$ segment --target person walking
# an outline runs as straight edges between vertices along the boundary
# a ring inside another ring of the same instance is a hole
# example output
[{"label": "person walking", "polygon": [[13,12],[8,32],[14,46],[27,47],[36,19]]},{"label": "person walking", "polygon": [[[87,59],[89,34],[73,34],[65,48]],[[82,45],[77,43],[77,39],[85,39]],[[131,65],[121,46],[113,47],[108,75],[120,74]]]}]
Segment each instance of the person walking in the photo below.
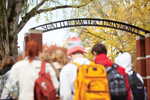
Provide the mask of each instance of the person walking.
[{"label": "person walking", "polygon": [[[25,59],[14,64],[11,70],[10,75],[8,78],[6,85],[7,89],[11,92],[9,93],[13,96],[13,100],[14,99],[18,98],[18,100],[34,100],[34,88],[35,80],[39,77],[39,73],[41,69],[41,63],[43,63],[39,60],[38,55],[39,51],[38,46],[35,41],[31,41],[27,43],[26,54],[26,55]],[[50,74],[51,79],[55,89],[58,89],[59,85],[59,83],[58,81],[54,70],[49,63],[46,63],[46,68],[45,72]]]},{"label": "person walking", "polygon": [[132,70],[132,64],[131,66],[132,61],[132,57],[131,57],[130,53],[126,52],[125,53],[118,55],[115,59],[115,63],[123,67],[124,69],[125,67],[125,72],[126,72],[128,76],[128,80],[132,91],[133,96],[133,100],[148,100],[144,98],[146,98],[145,94],[148,94],[144,92],[146,92],[144,89],[144,82],[141,75],[138,73]]},{"label": "person walking", "polygon": [[[39,55],[39,59],[42,61],[48,62],[53,68],[54,69],[58,80],[59,80],[59,73],[55,68],[51,59],[51,57],[49,53],[45,52],[41,52]],[[58,90],[56,90],[56,94],[57,100],[59,100]]]},{"label": "person walking", "polygon": [[62,100],[111,100],[110,97],[109,87],[108,83],[107,74],[105,70],[104,66],[96,64],[93,62],[84,57],[84,48],[83,48],[81,40],[77,37],[72,37],[67,40],[68,46],[67,54],[70,56],[71,60],[71,62],[64,66],[61,71],[60,74],[60,96]]},{"label": "person walking", "polygon": [[65,54],[59,49],[55,49],[57,50],[54,50],[51,57],[53,62],[53,64],[57,71],[57,73],[61,73],[60,72],[64,65],[65,66],[67,64],[67,60]]},{"label": "person walking", "polygon": [[[74,87],[74,83],[76,79],[77,73],[77,67],[76,65],[72,63],[69,63],[63,67],[60,73],[60,96],[62,100],[73,100],[74,98],[75,89]],[[81,40],[77,37],[72,37],[67,40],[68,45],[68,49],[67,52],[68,56],[70,56],[72,62],[76,62],[80,64],[80,65],[85,64],[90,64],[90,60],[89,60],[83,56],[84,52],[85,52],[83,47],[82,44]]]},{"label": "person walking", "polygon": [[54,70],[56,74],[58,80],[59,77],[59,74],[55,67],[54,67],[50,54],[47,52],[41,52],[39,55],[39,59],[42,61],[44,61],[50,64]]},{"label": "person walking", "polygon": [[[93,55],[93,56],[95,63],[97,63],[105,66],[107,71],[107,75],[109,71],[110,74],[111,72],[110,68],[111,69],[117,69],[113,71],[112,74],[113,75],[108,75],[108,79],[118,77],[118,78],[122,76],[123,74],[125,85],[125,86],[126,87],[122,89],[118,89],[117,90],[118,86],[114,87],[112,86],[116,84],[117,86],[117,84],[123,86],[124,86],[123,84],[117,82],[120,82],[118,81],[114,81],[116,82],[111,81],[111,82],[109,81],[110,92],[111,96],[112,99],[110,100],[131,100],[131,93],[130,86],[128,82],[127,75],[125,72],[125,69],[120,66],[116,65],[114,65],[114,63],[110,60],[108,59],[107,54],[107,50],[105,46],[106,45],[104,45],[100,43],[96,43],[93,47],[91,51],[91,52]],[[126,93],[125,97],[121,96],[118,95],[122,93],[120,92],[118,91],[122,91],[123,92],[125,89],[127,92],[128,93],[124,92],[125,93]],[[113,74],[113,73],[117,73],[118,74]]]},{"label": "person walking", "polygon": [[9,92],[5,86],[6,81],[10,73],[10,71],[12,67],[15,63],[15,61],[13,57],[11,56],[6,56],[3,60],[2,62],[2,66],[0,68],[0,95],[1,95],[0,99],[7,99],[9,96]]}]

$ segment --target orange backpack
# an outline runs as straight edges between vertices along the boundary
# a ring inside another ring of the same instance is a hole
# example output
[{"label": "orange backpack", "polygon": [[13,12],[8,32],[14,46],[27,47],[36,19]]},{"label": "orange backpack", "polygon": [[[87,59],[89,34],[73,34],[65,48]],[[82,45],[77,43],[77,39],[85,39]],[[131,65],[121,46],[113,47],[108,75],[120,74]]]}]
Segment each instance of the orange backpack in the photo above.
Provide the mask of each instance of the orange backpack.
[{"label": "orange backpack", "polygon": [[41,71],[39,73],[39,77],[40,78],[36,79],[34,89],[34,100],[56,100],[56,96],[55,89],[53,85],[53,82],[52,81],[49,73],[45,73],[46,62],[42,62],[41,67]]},{"label": "orange backpack", "polygon": [[90,65],[81,65],[75,62],[71,62],[79,67],[77,69],[77,77],[75,83],[75,87],[74,100],[111,100],[109,89],[109,86],[107,76],[107,72],[105,71],[105,67],[103,65],[95,64],[95,63],[91,61]]}]

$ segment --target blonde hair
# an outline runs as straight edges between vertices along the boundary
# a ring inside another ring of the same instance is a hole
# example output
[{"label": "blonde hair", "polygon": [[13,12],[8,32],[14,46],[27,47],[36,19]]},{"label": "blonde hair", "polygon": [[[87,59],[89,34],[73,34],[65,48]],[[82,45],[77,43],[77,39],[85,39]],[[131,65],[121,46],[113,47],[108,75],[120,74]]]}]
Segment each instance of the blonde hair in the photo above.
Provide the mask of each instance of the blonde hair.
[{"label": "blonde hair", "polygon": [[54,51],[53,52],[51,57],[53,62],[57,62],[62,66],[66,65],[67,64],[67,60],[65,54],[59,49],[58,49]]},{"label": "blonde hair", "polygon": [[57,78],[59,77],[59,74],[55,68],[52,61],[49,53],[45,52],[41,52],[39,55],[39,59],[42,61],[48,62],[52,67],[55,71]]}]

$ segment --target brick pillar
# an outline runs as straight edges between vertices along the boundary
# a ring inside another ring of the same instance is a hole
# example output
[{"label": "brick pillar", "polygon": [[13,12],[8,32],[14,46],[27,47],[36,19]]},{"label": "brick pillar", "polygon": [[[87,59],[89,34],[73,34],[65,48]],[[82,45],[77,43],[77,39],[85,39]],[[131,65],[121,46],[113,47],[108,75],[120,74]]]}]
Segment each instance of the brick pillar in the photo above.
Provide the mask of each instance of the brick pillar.
[{"label": "brick pillar", "polygon": [[145,38],[144,38],[140,36],[136,37],[136,43],[137,57],[137,72],[142,76],[144,81],[144,84],[147,88],[147,84],[146,80],[147,82],[146,77],[146,63],[145,50]]},{"label": "brick pillar", "polygon": [[42,46],[42,30],[37,30],[31,29],[33,30],[29,30],[28,33],[28,41],[34,40],[32,41],[34,41],[38,44],[39,50],[41,53],[43,51]]},{"label": "brick pillar", "polygon": [[26,51],[26,47],[28,42],[28,33],[25,33],[24,36],[25,47],[25,51]]},{"label": "brick pillar", "polygon": [[148,100],[150,100],[150,33],[147,33],[145,36],[145,42],[146,56],[146,69],[147,83],[147,90]]}]

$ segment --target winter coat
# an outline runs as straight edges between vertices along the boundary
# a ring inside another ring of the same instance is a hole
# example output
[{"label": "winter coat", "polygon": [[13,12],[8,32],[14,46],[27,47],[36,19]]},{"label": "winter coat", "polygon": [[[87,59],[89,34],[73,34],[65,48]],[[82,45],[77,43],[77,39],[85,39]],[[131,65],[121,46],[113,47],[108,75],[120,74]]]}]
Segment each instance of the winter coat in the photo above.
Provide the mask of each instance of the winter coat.
[{"label": "winter coat", "polygon": [[[131,66],[132,60],[132,59],[131,55],[127,52],[124,53],[119,55],[115,58],[115,63],[122,66],[124,69],[125,67],[125,71],[129,76],[133,75],[132,64]],[[140,81],[144,84],[144,82],[141,75],[138,73],[136,74]],[[147,96],[146,87],[145,88],[145,100],[147,100]]]},{"label": "winter coat", "polygon": [[[121,54],[115,58],[115,63],[123,67],[124,69],[125,67],[125,71],[129,76],[133,74],[132,65],[131,66],[132,60],[131,56],[128,52],[124,52],[126,53]],[[141,75],[140,76],[137,72],[137,77],[140,79],[142,83],[144,83],[142,78]]]},{"label": "winter coat", "polygon": [[7,66],[9,67],[5,67],[1,70],[0,71],[0,95],[1,95],[0,99],[6,99],[8,97],[9,93],[8,89],[5,87],[5,84],[8,77],[10,73],[10,70],[12,66]]},{"label": "winter coat", "polygon": [[[10,92],[14,99],[18,98],[18,100],[34,100],[34,88],[35,80],[38,78],[41,66],[41,62],[37,57],[30,63],[27,57],[23,60],[18,62],[14,65],[13,66],[11,70],[10,75],[7,81],[6,86]],[[46,73],[49,72],[54,86],[56,90],[57,90],[59,86],[59,82],[58,81],[54,70],[49,63],[46,63]]]},{"label": "winter coat", "polygon": [[[96,56],[95,61],[95,63],[98,63],[103,65],[107,67],[111,67],[113,64],[114,63],[110,60],[108,58],[106,54],[98,54],[100,55]],[[131,92],[129,82],[128,84],[127,74],[125,73],[125,69],[123,67],[119,66],[118,65],[117,71],[125,77],[126,86],[127,92],[127,100],[132,100],[131,96]]]}]

